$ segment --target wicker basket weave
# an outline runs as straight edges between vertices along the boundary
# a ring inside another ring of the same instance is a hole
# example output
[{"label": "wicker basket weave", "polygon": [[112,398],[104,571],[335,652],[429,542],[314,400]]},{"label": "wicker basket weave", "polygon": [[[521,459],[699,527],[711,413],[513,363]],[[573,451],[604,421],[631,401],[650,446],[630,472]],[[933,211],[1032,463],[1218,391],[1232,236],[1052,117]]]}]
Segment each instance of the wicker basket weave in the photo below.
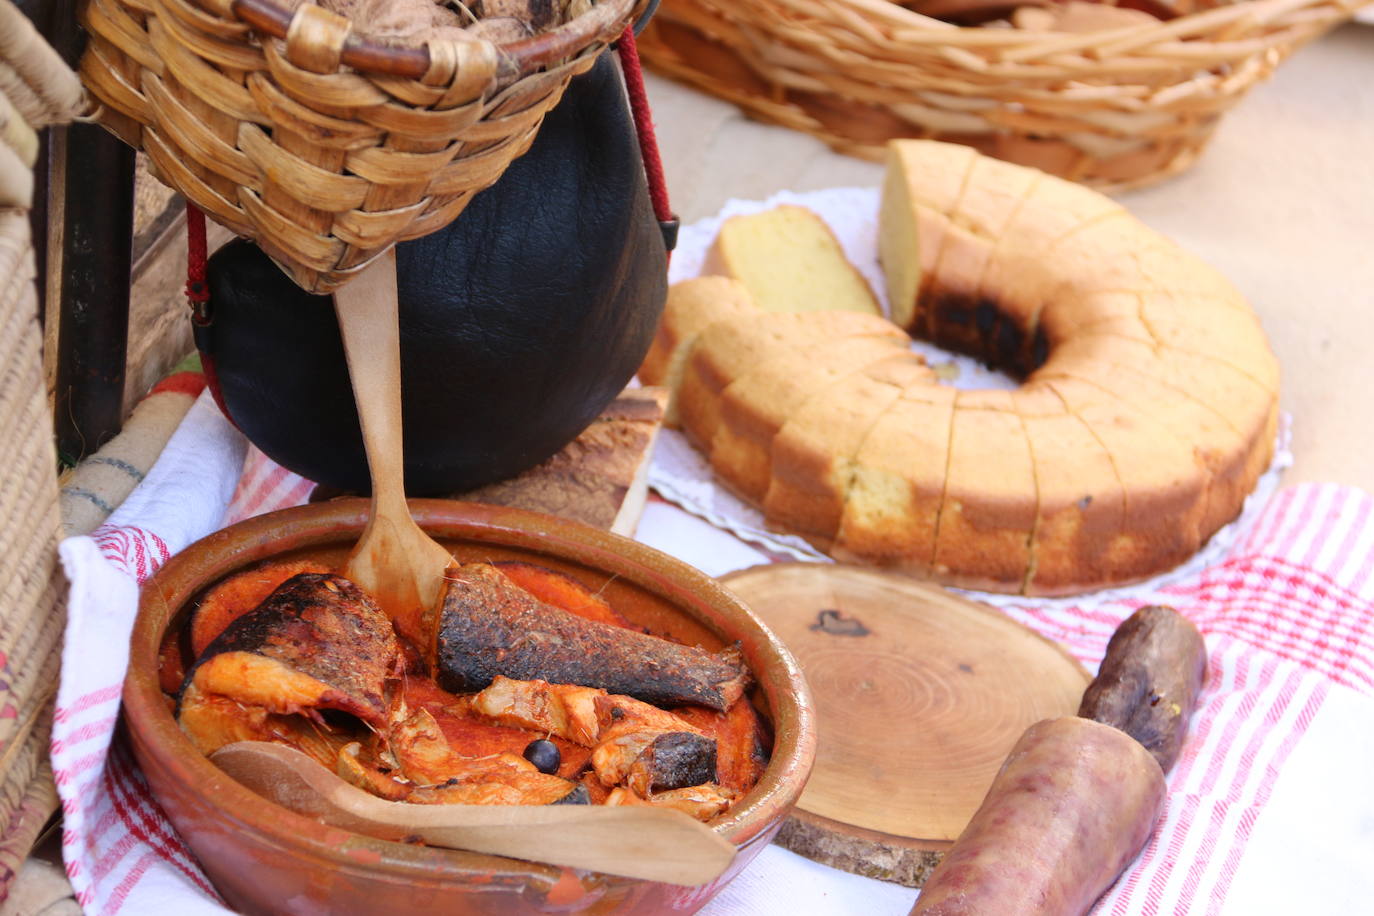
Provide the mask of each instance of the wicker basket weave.
[{"label": "wicker basket weave", "polygon": [[32,167],[38,148],[35,127],[72,118],[85,103],[79,81],[8,0],[0,0],[0,469],[0,626],[0,900],[57,802],[48,755],[52,708],[57,682],[65,609],[56,549],[59,530],[57,468],[42,360],[28,210],[33,188]]},{"label": "wicker basket weave", "polygon": [[1148,183],[1187,169],[1203,149],[1223,113],[1297,48],[1343,21],[1369,0],[1246,0],[1146,26],[1085,33],[1039,32],[1008,28],[957,27],[883,0],[666,0],[640,40],[640,52],[652,67],[735,103],[757,118],[805,131],[848,153],[876,159],[887,139],[917,137],[967,143],[985,153],[1111,190]]},{"label": "wicker basket weave", "polygon": [[349,21],[315,5],[301,5],[292,13],[268,0],[85,0],[81,19],[91,37],[79,70],[88,88],[103,104],[102,123],[149,156],[158,176],[237,234],[253,239],[307,290],[326,293],[342,285],[392,244],[431,233],[453,221],[474,194],[493,183],[515,157],[526,151],[545,113],[557,102],[571,77],[591,67],[596,55],[630,23],[637,0],[602,0],[550,32],[497,46],[485,40],[432,42],[423,48],[384,45],[354,35]]}]

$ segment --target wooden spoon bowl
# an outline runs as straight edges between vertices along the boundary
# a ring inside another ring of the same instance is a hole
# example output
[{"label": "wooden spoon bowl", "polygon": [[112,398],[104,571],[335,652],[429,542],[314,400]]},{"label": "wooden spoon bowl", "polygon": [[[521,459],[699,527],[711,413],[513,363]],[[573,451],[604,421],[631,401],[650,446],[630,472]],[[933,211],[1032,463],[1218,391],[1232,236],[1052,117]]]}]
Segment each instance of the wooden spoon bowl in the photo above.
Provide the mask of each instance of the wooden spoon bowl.
[{"label": "wooden spoon bowl", "polygon": [[539,563],[573,575],[603,594],[625,616],[657,633],[715,649],[737,640],[758,683],[754,699],[775,730],[771,761],[756,787],[710,827],[737,849],[732,865],[715,881],[697,888],[534,863],[498,856],[374,838],[293,813],[245,788],[196,751],[179,729],[158,680],[159,654],[183,631],[198,595],[225,577],[261,561],[308,557],[341,566],[366,524],[368,502],[344,500],[263,515],[207,537],[174,557],[145,585],[131,643],[130,669],[124,692],[124,713],[133,751],[157,800],[225,900],[240,913],[372,914],[407,910],[473,914],[595,913],[626,914],[690,913],[700,908],[766,846],[801,793],[816,753],[811,703],[797,663],[777,639],[741,602],[712,578],[645,545],[576,523],[512,509],[419,499],[410,504],[419,525],[461,561],[516,559]]}]

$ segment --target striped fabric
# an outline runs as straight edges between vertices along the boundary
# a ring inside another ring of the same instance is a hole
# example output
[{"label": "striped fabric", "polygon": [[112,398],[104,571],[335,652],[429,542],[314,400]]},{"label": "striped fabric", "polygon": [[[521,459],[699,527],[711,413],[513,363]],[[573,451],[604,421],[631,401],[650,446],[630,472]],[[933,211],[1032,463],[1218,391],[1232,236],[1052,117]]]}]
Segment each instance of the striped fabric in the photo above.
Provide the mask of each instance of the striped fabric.
[{"label": "striped fabric", "polygon": [[[1170,604],[1193,619],[1205,635],[1210,655],[1208,676],[1191,735],[1171,776],[1167,812],[1147,849],[1096,908],[1098,914],[1221,913],[1255,827],[1288,760],[1333,690],[1350,690],[1374,699],[1374,496],[1335,485],[1305,484],[1281,490],[1240,539],[1227,559],[1190,579],[1145,592],[1145,601]],[[86,912],[108,916],[121,912],[223,913],[217,896],[161,814],[121,742],[110,743],[118,702],[118,680],[112,680],[59,707],[52,752],[69,825],[63,840],[70,874]],[[1092,671],[1116,625],[1143,602],[1138,599],[1083,608],[1031,603],[1007,608],[1014,617],[1069,648]],[[251,449],[227,514],[231,522],[307,500],[311,486]],[[141,583],[170,553],[156,532],[127,526],[99,531],[94,542],[107,561],[122,574]],[[758,898],[746,908],[750,914],[769,914],[770,900]],[[115,608],[122,596],[110,592],[111,612],[132,614],[132,605]],[[843,901],[829,901],[833,913],[848,912]]]},{"label": "striped fabric", "polygon": [[[1099,914],[1218,913],[1254,825],[1288,756],[1302,738],[1333,684],[1374,696],[1374,527],[1369,524],[1374,498],[1347,487],[1310,484],[1281,490],[1227,560],[1188,581],[1149,593],[1147,602],[1171,605],[1194,621],[1207,638],[1209,669],[1192,733],[1169,779],[1169,811],[1150,846],[1098,906]],[[1142,602],[1134,601],[1082,611],[1044,611],[1032,606],[1007,609],[1014,617],[1068,647],[1092,671],[1116,625]]]},{"label": "striped fabric", "polygon": [[257,448],[250,446],[243,470],[230,505],[225,522],[227,526],[268,511],[301,505],[307,501],[314,486],[312,482],[288,471],[269,459]]}]

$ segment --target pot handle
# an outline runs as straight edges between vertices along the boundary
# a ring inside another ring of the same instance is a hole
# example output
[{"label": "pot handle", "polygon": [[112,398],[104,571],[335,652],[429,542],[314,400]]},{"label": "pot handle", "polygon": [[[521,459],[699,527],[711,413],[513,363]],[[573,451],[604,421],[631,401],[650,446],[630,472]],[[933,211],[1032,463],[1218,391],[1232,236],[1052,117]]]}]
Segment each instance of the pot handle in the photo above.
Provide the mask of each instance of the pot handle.
[{"label": "pot handle", "polygon": [[657,11],[660,4],[660,0],[648,0],[646,7],[633,24],[633,33],[637,38]]}]

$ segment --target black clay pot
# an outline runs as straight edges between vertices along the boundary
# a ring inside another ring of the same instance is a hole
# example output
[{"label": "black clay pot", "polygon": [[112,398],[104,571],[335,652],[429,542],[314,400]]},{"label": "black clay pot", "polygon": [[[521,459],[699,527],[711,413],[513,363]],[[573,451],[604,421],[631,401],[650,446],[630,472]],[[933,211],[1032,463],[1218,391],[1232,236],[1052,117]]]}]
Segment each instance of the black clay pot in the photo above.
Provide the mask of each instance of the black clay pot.
[{"label": "black clay pot", "polygon": [[[450,494],[514,475],[549,457],[586,427],[632,377],[649,344],[666,295],[666,258],[662,236],[649,201],[636,139],[614,55],[604,54],[591,71],[573,80],[559,105],[549,113],[528,153],[516,160],[496,184],[479,194],[449,228],[397,247],[407,491],[413,496]],[[345,490],[368,492],[369,476],[332,298],[304,293],[255,246],[241,239],[223,247],[209,261],[211,323],[197,329],[197,342],[230,418],[268,457],[309,479]]]}]

